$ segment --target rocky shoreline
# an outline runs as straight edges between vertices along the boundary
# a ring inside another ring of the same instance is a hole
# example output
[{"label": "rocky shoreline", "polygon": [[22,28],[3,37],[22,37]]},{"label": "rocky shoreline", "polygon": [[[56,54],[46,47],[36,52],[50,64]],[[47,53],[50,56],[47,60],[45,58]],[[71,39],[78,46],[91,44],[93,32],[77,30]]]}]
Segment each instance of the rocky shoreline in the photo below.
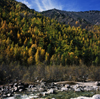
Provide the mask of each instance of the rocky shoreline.
[{"label": "rocky shoreline", "polygon": [[[1,85],[0,88],[0,98],[12,97],[16,97],[19,95],[15,93],[26,91],[27,92],[29,92],[38,93],[32,96],[34,98],[32,99],[37,98],[38,98],[38,99],[43,96],[50,94],[54,94],[59,91],[73,91],[78,92],[83,91],[81,92],[88,91],[96,91],[100,90],[100,84],[99,80],[98,82],[75,82],[65,81],[61,82],[51,82],[53,83],[40,82],[33,84],[27,84],[19,82],[12,83],[4,86],[5,85]],[[30,97],[29,99],[31,99]]]},{"label": "rocky shoreline", "polygon": [[14,96],[15,92],[21,92],[26,90],[27,87],[28,89],[29,84],[19,83],[15,82],[17,83],[13,83],[6,85],[1,85],[0,88],[0,97],[2,98]]}]

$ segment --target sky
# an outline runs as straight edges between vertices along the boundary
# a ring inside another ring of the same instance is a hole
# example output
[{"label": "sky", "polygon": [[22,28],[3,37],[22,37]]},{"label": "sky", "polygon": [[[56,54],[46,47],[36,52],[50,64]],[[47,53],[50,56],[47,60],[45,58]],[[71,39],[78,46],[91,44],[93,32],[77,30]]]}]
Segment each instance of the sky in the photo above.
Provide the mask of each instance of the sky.
[{"label": "sky", "polygon": [[40,12],[52,9],[55,9],[53,8],[66,11],[77,11],[75,12],[80,11],[84,11],[95,10],[99,10],[100,12],[100,0],[17,0],[15,1],[21,2],[27,5],[30,9],[34,9],[36,11]]}]

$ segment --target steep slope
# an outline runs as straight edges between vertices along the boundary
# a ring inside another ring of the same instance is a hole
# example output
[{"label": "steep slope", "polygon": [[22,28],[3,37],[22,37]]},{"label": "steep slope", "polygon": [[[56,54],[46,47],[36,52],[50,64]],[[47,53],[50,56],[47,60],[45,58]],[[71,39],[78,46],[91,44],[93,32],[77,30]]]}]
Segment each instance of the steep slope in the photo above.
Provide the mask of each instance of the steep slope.
[{"label": "steep slope", "polygon": [[[100,30],[97,26],[95,31],[99,31],[95,33],[91,30],[91,32],[84,30],[86,29],[82,29],[79,27],[72,27],[68,25],[58,23],[58,21],[56,21],[47,17],[41,15],[41,14],[30,9],[25,5],[21,3],[17,2],[13,0],[2,0],[2,3],[0,0],[0,64],[5,63],[5,64],[9,64],[12,62],[17,62],[22,65],[26,65],[26,66],[30,65],[44,63],[42,64],[53,65],[53,64],[60,65],[68,65],[77,64],[77,65],[83,62],[84,64],[89,65],[93,64],[96,65],[100,65],[100,60],[99,62],[100,54]],[[81,12],[74,12],[74,17],[72,13],[73,12],[68,12],[68,16],[72,17],[72,15],[75,21],[79,15],[82,17],[84,16],[80,15]],[[56,19],[58,15],[62,15],[65,19],[67,13],[54,9],[53,11],[56,11],[56,17],[55,15]],[[52,12],[51,10],[52,17],[54,17],[52,13]],[[88,17],[86,20],[89,21]],[[86,13],[88,12],[84,12],[82,13]]]},{"label": "steep slope", "polygon": [[82,27],[86,27],[88,25],[100,25],[100,11],[91,11],[79,12],[75,12],[63,11],[55,9],[53,9],[46,11],[42,12],[43,15],[57,20],[59,22],[66,24],[70,24],[72,26],[80,26],[81,24]]}]

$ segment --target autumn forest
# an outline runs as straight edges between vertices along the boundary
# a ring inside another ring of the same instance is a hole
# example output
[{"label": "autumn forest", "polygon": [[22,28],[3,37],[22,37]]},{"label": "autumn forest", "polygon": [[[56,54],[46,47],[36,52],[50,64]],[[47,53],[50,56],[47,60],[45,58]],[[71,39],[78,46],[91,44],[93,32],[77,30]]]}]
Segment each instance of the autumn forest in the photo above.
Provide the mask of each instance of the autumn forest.
[{"label": "autumn forest", "polygon": [[[21,3],[14,0],[1,0],[0,3],[0,67],[2,72],[2,74],[5,78],[6,75],[2,70],[4,70],[3,66],[4,67],[10,65],[12,66],[14,64],[20,65],[21,66],[17,68],[23,68],[25,65],[25,68],[30,68],[31,66],[39,68],[38,65],[42,64],[43,65],[47,65],[50,70],[50,66],[61,66],[63,68],[74,65],[77,66],[81,66],[81,64],[83,64],[87,67],[92,66],[100,67],[100,60],[99,62],[100,56],[100,26],[98,25],[91,26],[91,29],[82,29],[80,26],[76,27],[68,25],[63,24],[58,22],[57,21],[44,16],[37,12],[31,9],[30,9],[25,5]],[[44,67],[42,68],[46,68],[48,67]],[[4,80],[6,79],[1,78]],[[12,71],[14,70],[9,70]]]}]

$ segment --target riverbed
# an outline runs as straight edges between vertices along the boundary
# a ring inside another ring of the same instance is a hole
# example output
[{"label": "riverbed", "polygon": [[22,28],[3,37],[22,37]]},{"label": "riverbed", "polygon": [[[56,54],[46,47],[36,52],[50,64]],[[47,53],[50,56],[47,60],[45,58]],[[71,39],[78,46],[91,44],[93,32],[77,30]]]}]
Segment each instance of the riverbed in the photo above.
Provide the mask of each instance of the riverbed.
[{"label": "riverbed", "polygon": [[[82,96],[88,97],[93,97],[93,95],[100,94],[100,87],[99,82],[72,82],[66,81],[62,81],[60,82],[53,82],[51,83],[41,82],[35,85],[28,85],[28,86],[25,91],[23,91],[20,89],[19,90],[19,91],[14,92],[12,96],[8,96],[10,95],[8,92],[7,96],[4,97],[4,95],[2,99],[69,99],[73,98],[72,99],[76,98],[77,99],[77,97]],[[12,87],[15,88],[16,88],[17,86],[17,84],[12,85],[16,87]],[[20,84],[21,87],[19,87],[18,88],[22,88],[22,84],[21,86]],[[87,98],[83,98],[81,99],[86,99]],[[78,98],[80,99],[82,98]],[[93,98],[89,98],[91,99]],[[100,99],[99,97],[98,99]]]}]

